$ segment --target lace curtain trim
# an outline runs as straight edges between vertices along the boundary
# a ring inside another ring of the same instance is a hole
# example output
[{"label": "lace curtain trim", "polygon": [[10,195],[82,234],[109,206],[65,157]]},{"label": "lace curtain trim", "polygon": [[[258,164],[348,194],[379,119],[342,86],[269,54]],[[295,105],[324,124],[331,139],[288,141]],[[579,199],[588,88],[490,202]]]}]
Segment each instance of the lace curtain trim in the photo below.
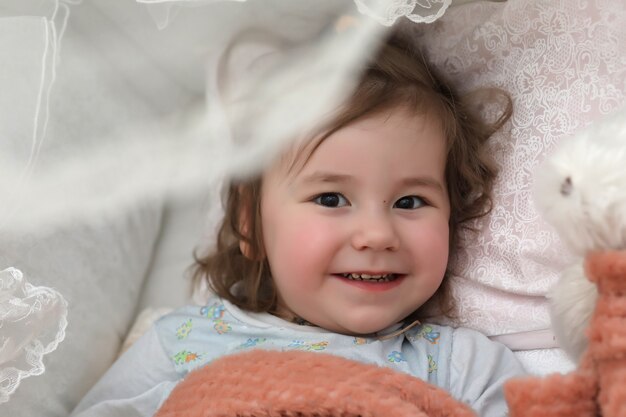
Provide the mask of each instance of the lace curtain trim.
[{"label": "lace curtain trim", "polygon": [[[452,0],[354,0],[358,10],[361,14],[369,16],[384,26],[391,26],[400,18],[404,17],[413,22],[420,23],[431,23],[438,19],[443,15],[450,5]],[[167,26],[176,13],[175,9],[172,13],[172,6],[181,5],[181,0],[135,0],[139,3],[143,3],[149,5],[152,15],[160,29]],[[193,3],[214,3],[222,1],[244,2],[248,0],[185,0],[182,3],[192,4]]]},{"label": "lace curtain trim", "polygon": [[60,293],[50,288],[41,286],[34,286],[27,282],[21,271],[15,268],[7,268],[0,272],[0,404],[8,401],[10,396],[18,387],[22,379],[32,376],[42,374],[45,370],[42,358],[55,350],[65,337],[65,330],[67,326],[67,303]]}]

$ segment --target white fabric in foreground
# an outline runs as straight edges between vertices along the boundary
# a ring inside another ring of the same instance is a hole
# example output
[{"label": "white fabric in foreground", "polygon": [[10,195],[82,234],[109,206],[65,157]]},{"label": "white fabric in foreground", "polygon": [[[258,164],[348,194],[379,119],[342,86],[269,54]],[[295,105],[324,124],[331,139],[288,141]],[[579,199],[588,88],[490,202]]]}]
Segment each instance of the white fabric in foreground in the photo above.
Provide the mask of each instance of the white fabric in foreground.
[{"label": "white fabric in foreground", "polygon": [[0,348],[0,403],[8,401],[10,396],[18,387],[23,379],[31,376],[40,375],[45,371],[43,357],[57,349],[58,345],[64,340],[67,323],[67,302],[60,293],[51,288],[40,286],[34,286],[27,282],[20,270],[13,268],[8,268],[0,271]]},{"label": "white fabric in foreground", "polygon": [[373,18],[383,25],[390,26],[394,24],[399,18],[404,17],[415,23],[431,23],[441,17],[450,5],[451,0],[367,0],[354,0],[357,5],[360,12]]},{"label": "white fabric in foreground", "polygon": [[[358,11],[385,26],[392,26],[399,18],[405,18],[417,23],[431,23],[441,17],[450,5],[453,0],[353,0],[357,7]],[[146,3],[159,28],[163,28],[170,24],[181,6],[193,6],[224,1],[244,2],[248,0],[137,0],[138,3]],[[459,3],[476,0],[455,0]],[[315,6],[321,7],[319,0]]]},{"label": "white fabric in foreground", "polygon": [[[371,18],[340,34],[333,28],[337,17],[357,9],[351,0],[318,2],[314,8],[304,0],[268,0],[263,2],[221,2],[200,8],[181,10],[168,27],[159,32],[142,4],[130,2],[85,2],[72,8],[50,104],[50,120],[47,139],[40,144],[38,168],[19,183],[20,210],[11,210],[0,204],[0,218],[11,217],[4,227],[20,231],[61,223],[69,217],[82,216],[104,205],[118,206],[140,194],[151,195],[205,187],[212,178],[224,175],[240,175],[257,170],[275,156],[278,150],[313,126],[340,102],[355,81],[358,69],[372,49],[366,48],[386,30]],[[160,129],[164,114],[191,107],[190,102],[202,96],[193,89],[206,87],[206,106],[201,118],[171,134]],[[0,155],[0,166],[10,171],[21,170],[11,151]],[[0,192],[16,184],[0,175]],[[42,197],[46,205],[37,204]]]}]

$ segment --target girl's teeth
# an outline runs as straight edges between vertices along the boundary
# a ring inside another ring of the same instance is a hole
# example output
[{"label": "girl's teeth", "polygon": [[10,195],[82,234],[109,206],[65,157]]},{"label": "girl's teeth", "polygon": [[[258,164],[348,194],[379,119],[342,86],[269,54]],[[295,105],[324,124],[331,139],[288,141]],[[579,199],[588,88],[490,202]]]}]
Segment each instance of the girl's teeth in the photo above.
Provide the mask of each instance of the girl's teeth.
[{"label": "girl's teeth", "polygon": [[343,277],[353,280],[363,281],[368,280],[366,281],[387,282],[392,280],[396,277],[394,274],[374,275],[364,274],[346,273],[341,275],[345,276]]}]

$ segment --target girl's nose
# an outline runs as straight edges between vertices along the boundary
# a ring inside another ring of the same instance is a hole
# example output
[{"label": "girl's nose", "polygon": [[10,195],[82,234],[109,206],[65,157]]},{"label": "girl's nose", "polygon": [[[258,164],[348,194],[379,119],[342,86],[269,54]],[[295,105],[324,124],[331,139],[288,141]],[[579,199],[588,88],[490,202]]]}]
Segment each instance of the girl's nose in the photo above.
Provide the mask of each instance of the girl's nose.
[{"label": "girl's nose", "polygon": [[355,229],[352,235],[352,246],[357,250],[363,250],[368,249],[378,251],[382,251],[387,250],[394,251],[398,249],[400,244],[398,235],[390,218],[385,213],[374,213],[376,214],[364,215],[355,223]]}]

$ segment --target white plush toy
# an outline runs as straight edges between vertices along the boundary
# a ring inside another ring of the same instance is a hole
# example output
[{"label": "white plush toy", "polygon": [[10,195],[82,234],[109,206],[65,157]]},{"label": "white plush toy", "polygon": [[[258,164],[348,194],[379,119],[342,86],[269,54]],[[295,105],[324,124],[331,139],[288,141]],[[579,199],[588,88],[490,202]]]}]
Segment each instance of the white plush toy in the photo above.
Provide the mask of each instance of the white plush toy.
[{"label": "white plush toy", "polygon": [[544,217],[556,230],[562,240],[576,257],[576,262],[566,269],[548,295],[550,299],[552,326],[558,342],[573,360],[578,361],[588,344],[585,334],[597,297],[596,287],[585,278],[583,264],[584,257],[589,251],[608,249],[626,249],[626,112],[622,111],[611,118],[592,126],[573,139],[564,141],[560,147],[537,171],[534,185],[535,203]]}]

